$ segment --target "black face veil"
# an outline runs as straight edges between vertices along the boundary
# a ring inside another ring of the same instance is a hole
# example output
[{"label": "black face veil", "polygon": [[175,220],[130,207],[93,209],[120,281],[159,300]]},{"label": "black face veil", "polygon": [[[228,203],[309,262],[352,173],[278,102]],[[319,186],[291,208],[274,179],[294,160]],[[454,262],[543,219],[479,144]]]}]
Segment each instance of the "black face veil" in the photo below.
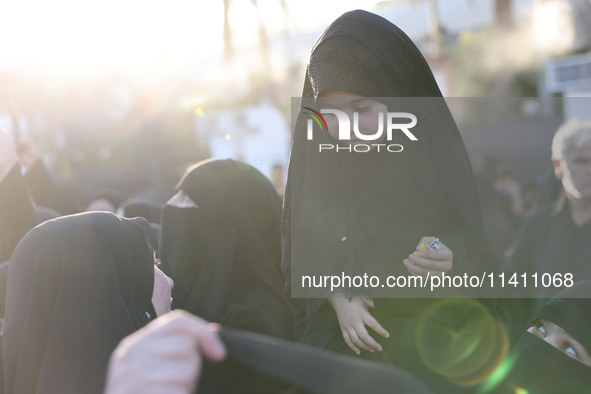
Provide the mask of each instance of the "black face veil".
[{"label": "black face veil", "polygon": [[[497,393],[516,392],[515,389],[519,387],[528,392],[546,394],[562,392],[589,392],[591,388],[591,367],[567,355],[561,350],[556,348],[529,332],[524,332],[518,338],[512,348],[511,352],[504,365],[506,371],[506,375],[501,375],[502,379],[491,379],[488,383],[491,389],[482,392]],[[587,352],[591,352],[591,319],[589,312],[591,305],[591,281],[581,281],[574,284],[571,288],[567,288],[541,306],[533,315],[532,324],[540,319],[556,324],[586,348]]]},{"label": "black face veil", "polygon": [[189,169],[179,183],[177,189],[183,190],[198,207],[184,208],[168,205],[164,208],[161,238],[161,254],[162,268],[176,282],[173,291],[173,308],[183,308],[208,320],[235,327],[284,338],[292,338],[292,311],[282,292],[284,282],[280,266],[281,256],[279,227],[280,223],[280,198],[271,183],[252,166],[232,160],[209,160],[200,163]]},{"label": "black face veil", "polygon": [[138,329],[156,316],[151,301],[154,279],[154,253],[149,241],[149,224],[143,219],[123,219],[107,212],[92,212],[50,220],[31,230],[19,243],[12,257],[8,280],[6,323],[3,336],[5,363],[6,393],[102,393],[109,356],[122,338]]}]

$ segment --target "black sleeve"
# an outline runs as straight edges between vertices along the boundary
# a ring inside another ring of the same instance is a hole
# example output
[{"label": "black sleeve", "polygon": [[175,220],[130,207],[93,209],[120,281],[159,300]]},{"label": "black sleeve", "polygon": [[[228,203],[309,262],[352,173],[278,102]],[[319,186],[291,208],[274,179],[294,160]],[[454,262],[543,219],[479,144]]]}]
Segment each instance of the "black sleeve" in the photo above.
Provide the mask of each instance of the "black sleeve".
[{"label": "black sleeve", "polygon": [[450,249],[453,255],[453,267],[452,271],[460,273],[466,272],[466,260],[465,256],[466,252],[465,244],[460,235],[454,232],[449,231],[439,234],[440,241]]},{"label": "black sleeve", "polygon": [[40,159],[25,175],[25,180],[33,199],[37,205],[53,209],[63,215],[69,215],[80,211],[62,189],[55,183],[47,169]]}]

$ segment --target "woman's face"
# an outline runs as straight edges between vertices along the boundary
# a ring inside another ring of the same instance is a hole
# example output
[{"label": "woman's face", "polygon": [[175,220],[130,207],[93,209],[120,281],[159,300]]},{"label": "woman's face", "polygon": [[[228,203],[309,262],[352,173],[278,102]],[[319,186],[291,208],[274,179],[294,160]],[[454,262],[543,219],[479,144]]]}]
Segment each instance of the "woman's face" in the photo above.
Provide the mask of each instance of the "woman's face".
[{"label": "woman's face", "polygon": [[564,353],[570,357],[575,359],[586,365],[591,366],[591,357],[585,347],[563,329],[554,323],[543,319],[537,319],[534,323],[527,331],[537,336]]},{"label": "woman's face", "polygon": [[[351,93],[344,91],[329,91],[320,95],[319,101],[323,107],[340,110],[346,113],[350,119],[351,129],[351,141],[339,141],[352,146],[360,144],[367,144],[369,142],[358,139],[353,132],[354,113],[358,113],[358,124],[360,133],[370,135],[375,134],[379,128],[379,117],[385,117],[388,110],[387,106],[381,102],[356,94]],[[329,133],[333,139],[338,140],[338,124],[336,116],[326,114],[325,119],[327,123]],[[381,139],[374,141],[368,141],[371,143],[378,143],[385,137],[386,133],[384,132]]]},{"label": "woman's face", "polygon": [[152,303],[154,307],[157,317],[171,311],[171,306],[172,300],[171,295],[171,291],[174,285],[173,280],[156,267],[154,267],[154,287],[152,297]]}]

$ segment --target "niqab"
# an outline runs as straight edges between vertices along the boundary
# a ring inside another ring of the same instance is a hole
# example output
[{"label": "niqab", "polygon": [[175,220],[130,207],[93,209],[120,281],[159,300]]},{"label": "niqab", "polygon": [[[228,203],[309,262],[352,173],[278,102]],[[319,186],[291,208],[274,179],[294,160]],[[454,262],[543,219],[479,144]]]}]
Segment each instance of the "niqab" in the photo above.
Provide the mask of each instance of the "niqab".
[{"label": "niqab", "polygon": [[[508,372],[501,380],[497,379],[497,385],[492,387],[490,392],[498,393],[513,392],[517,386],[532,393],[551,394],[561,392],[589,392],[591,388],[591,368],[579,361],[572,358],[533,334],[528,332],[522,332],[513,345],[509,356],[505,362],[505,368]],[[587,352],[591,352],[591,332],[589,328],[591,324],[589,313],[591,306],[591,281],[581,281],[574,284],[571,288],[567,288],[541,306],[533,315],[530,325],[539,319],[543,319],[559,326],[586,348]]]},{"label": "niqab", "polygon": [[176,282],[173,291],[173,308],[182,308],[213,322],[288,339],[292,337],[292,310],[282,291],[284,282],[281,270],[280,221],[280,198],[269,180],[254,168],[246,164],[232,160],[217,160],[213,159],[199,163],[188,170],[176,188],[185,192],[197,206],[188,208],[166,205],[163,212],[160,253],[163,270]]}]

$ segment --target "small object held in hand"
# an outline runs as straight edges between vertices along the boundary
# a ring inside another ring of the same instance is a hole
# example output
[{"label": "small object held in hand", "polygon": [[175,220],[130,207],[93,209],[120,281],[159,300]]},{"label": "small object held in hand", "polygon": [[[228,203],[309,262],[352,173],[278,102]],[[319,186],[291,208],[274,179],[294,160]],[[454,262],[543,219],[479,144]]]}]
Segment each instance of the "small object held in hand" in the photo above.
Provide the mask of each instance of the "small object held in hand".
[{"label": "small object held in hand", "polygon": [[440,243],[439,238],[435,238],[430,242],[428,246],[428,250],[440,250]]},{"label": "small object held in hand", "polygon": [[413,252],[413,254],[418,255],[420,251],[431,250],[440,250],[440,243],[439,238],[434,238],[430,243],[426,243],[426,242],[421,243],[420,247],[418,251]]}]

